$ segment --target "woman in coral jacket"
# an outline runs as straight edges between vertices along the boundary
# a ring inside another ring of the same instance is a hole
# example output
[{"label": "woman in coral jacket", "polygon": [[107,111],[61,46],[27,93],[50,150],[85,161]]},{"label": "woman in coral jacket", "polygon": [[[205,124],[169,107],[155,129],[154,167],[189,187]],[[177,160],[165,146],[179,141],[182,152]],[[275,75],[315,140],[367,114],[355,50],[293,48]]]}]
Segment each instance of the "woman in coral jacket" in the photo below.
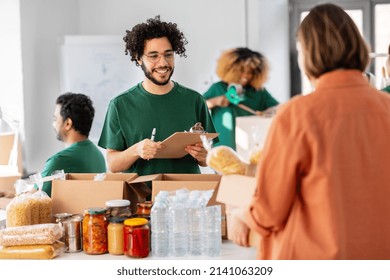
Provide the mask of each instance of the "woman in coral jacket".
[{"label": "woman in coral jacket", "polygon": [[258,259],[390,259],[390,202],[390,173],[387,169],[390,164],[390,97],[369,85],[363,74],[369,62],[369,51],[355,24],[345,11],[333,4],[324,4],[314,7],[300,25],[297,34],[298,59],[301,68],[311,81],[315,89],[311,94],[294,98],[282,106],[277,112],[259,162],[256,176],[257,188],[249,208],[235,213],[234,241],[241,245],[248,245],[248,230],[252,229],[261,235],[258,251]]}]

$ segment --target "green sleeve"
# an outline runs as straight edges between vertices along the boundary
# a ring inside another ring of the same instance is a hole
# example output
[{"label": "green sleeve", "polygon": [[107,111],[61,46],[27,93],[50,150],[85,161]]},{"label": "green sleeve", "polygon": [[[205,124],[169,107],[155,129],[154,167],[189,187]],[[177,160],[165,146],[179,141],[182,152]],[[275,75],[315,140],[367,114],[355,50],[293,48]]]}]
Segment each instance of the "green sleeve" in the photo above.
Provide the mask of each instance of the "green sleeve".
[{"label": "green sleeve", "polygon": [[266,106],[266,109],[270,107],[272,107],[277,105],[280,103],[264,88],[263,87],[262,93],[264,97]]},{"label": "green sleeve", "polygon": [[227,84],[223,82],[217,82],[210,86],[210,87],[203,95],[203,96],[206,100],[209,99],[219,96],[223,95],[226,93],[227,89]]},{"label": "green sleeve", "polygon": [[97,145],[103,148],[117,150],[121,151],[127,148],[125,140],[123,136],[117,109],[115,104],[112,100],[109,105],[103,126],[102,131],[100,138]]}]

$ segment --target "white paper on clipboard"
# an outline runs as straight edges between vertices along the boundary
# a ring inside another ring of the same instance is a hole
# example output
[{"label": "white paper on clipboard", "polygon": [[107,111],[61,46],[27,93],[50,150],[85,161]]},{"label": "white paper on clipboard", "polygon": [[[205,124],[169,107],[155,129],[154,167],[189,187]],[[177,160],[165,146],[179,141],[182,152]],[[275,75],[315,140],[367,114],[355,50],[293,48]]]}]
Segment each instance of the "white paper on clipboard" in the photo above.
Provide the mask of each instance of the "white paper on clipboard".
[{"label": "white paper on clipboard", "polygon": [[205,135],[209,139],[213,139],[217,137],[220,133],[204,133],[182,132],[174,133],[163,141],[162,142],[165,148],[161,151],[157,152],[156,156],[153,158],[179,158],[184,157],[187,153],[184,148],[189,145],[193,145],[196,143],[202,142],[200,135]]}]

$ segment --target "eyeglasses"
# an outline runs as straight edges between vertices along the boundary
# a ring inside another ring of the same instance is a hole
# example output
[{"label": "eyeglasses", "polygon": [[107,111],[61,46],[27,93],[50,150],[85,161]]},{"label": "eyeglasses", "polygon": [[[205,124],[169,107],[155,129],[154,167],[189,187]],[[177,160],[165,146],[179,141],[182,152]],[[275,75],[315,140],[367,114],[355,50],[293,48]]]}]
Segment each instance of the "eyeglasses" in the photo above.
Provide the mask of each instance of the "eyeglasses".
[{"label": "eyeglasses", "polygon": [[145,54],[145,55],[151,63],[155,63],[159,62],[162,56],[164,57],[165,61],[170,62],[172,62],[173,61],[175,57],[175,53],[172,51],[168,51],[163,54],[155,53],[149,54]]}]

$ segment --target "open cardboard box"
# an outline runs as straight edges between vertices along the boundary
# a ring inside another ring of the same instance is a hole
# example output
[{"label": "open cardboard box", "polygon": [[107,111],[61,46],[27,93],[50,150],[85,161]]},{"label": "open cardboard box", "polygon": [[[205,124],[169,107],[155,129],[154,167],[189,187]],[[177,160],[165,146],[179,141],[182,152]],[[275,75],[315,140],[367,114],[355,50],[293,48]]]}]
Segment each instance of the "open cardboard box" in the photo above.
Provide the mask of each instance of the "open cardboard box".
[{"label": "open cardboard box", "polygon": [[[219,188],[216,199],[217,201],[225,204],[227,224],[227,239],[232,240],[231,235],[228,229],[232,226],[231,217],[231,211],[237,208],[247,208],[253,197],[255,192],[256,184],[255,177],[251,176],[237,175],[222,175],[220,183]],[[257,247],[259,243],[260,236],[255,232],[251,230],[249,236],[249,243],[251,247]]]},{"label": "open cardboard box", "polygon": [[[209,205],[217,204],[221,204],[224,211],[223,204],[216,202],[216,196],[221,175],[212,174],[158,174],[139,176],[134,173],[107,173],[104,181],[94,181],[95,173],[80,174],[76,173],[70,173],[66,175],[66,180],[54,180],[52,183],[53,214],[60,213],[81,213],[86,209],[90,207],[105,207],[105,202],[114,199],[127,199],[131,201],[132,212],[136,213],[137,202],[142,201],[148,196],[152,194],[152,199],[161,190],[166,190],[170,191],[182,188],[186,188],[190,190],[204,190],[215,189],[213,196],[209,201]],[[152,182],[153,193],[147,186],[146,182]]]},{"label": "open cardboard box", "polygon": [[216,194],[217,196],[221,176],[216,174],[158,174],[154,175],[148,175],[153,177],[151,178],[152,184],[152,201],[160,190],[169,191],[173,191],[184,188],[190,190],[198,190],[202,191],[207,190],[214,190],[213,196],[209,200],[208,206],[217,204],[221,205],[221,213],[224,214],[225,210],[224,204],[216,201]]},{"label": "open cardboard box", "polygon": [[106,207],[105,202],[109,200],[118,199],[126,199],[130,200],[133,214],[136,210],[137,202],[150,194],[150,189],[143,182],[131,182],[139,176],[134,173],[107,173],[104,181],[94,181],[95,173],[68,173],[65,180],[52,180],[52,196],[53,208],[52,210],[53,214],[60,213],[69,213],[73,214],[82,213],[86,209],[90,207]]}]

